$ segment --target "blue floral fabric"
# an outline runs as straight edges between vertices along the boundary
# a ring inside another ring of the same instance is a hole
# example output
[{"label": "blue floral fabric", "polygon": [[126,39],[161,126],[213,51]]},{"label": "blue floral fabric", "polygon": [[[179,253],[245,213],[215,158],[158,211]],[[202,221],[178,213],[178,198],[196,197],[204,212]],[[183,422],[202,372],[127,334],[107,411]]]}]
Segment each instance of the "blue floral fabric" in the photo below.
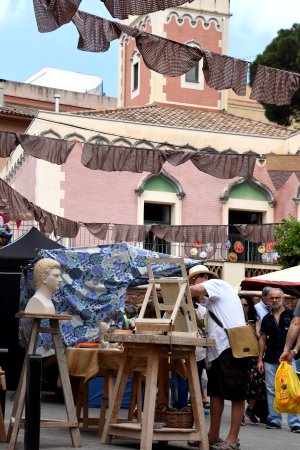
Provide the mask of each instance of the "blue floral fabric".
[{"label": "blue floral fabric", "polygon": [[[53,300],[57,314],[65,313],[72,315],[72,321],[60,321],[61,330],[63,341],[66,346],[74,346],[78,343],[96,341],[99,335],[99,321],[110,322],[118,318],[122,319],[122,311],[124,311],[127,287],[131,287],[148,283],[148,276],[146,264],[146,258],[170,258],[170,263],[152,265],[153,275],[158,278],[162,276],[181,276],[179,265],[171,262],[171,256],[127,245],[126,243],[107,245],[97,247],[44,250],[39,251],[39,258],[49,257],[58,261],[62,268],[62,282],[59,290],[53,296]],[[32,268],[23,275],[21,283],[21,295],[20,310],[24,310],[27,303],[35,291]],[[38,346],[38,353],[46,356],[52,352],[52,336],[47,334],[41,334]],[[185,259],[186,270],[201,261]]]}]

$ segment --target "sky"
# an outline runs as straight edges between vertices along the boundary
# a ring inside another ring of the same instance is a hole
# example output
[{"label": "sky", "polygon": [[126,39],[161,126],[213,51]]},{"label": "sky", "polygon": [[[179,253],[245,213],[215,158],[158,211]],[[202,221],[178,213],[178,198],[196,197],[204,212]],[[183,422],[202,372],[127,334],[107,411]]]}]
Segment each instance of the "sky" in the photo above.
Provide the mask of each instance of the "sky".
[{"label": "sky", "polygon": [[[38,33],[33,8],[32,0],[0,0],[0,78],[14,81],[23,82],[32,75],[45,67],[51,67],[100,76],[103,80],[105,95],[117,97],[118,63],[118,56],[117,41],[112,42],[109,51],[102,53],[90,53],[77,50],[78,33],[74,25],[70,23],[51,33]],[[277,31],[282,28],[290,28],[294,22],[300,22],[300,0],[285,0],[284,2],[271,0],[230,0],[232,16],[230,20],[229,55],[238,58],[252,61],[256,55],[262,52],[266,46],[277,35]],[[100,0],[82,0],[80,7],[81,10],[106,18],[112,19]]]}]

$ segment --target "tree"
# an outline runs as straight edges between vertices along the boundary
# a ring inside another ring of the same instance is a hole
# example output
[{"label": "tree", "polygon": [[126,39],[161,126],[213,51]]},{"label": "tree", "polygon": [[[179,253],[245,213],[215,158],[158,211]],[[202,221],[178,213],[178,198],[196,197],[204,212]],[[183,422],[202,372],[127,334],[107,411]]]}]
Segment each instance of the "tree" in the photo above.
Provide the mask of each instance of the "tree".
[{"label": "tree", "polygon": [[[254,80],[257,67],[257,64],[294,72],[300,72],[300,24],[295,23],[290,29],[282,29],[278,31],[277,35],[265,49],[263,53],[258,55],[253,63],[250,67],[250,85],[252,85]],[[300,126],[300,89],[298,89],[294,95],[291,104],[280,106],[263,104],[266,116],[269,120],[282,125],[290,125],[294,122],[296,126]]]},{"label": "tree", "polygon": [[283,219],[281,224],[275,227],[276,244],[274,244],[274,249],[278,252],[279,256],[279,263],[285,268],[293,267],[300,264],[300,222],[298,222],[294,216],[290,215],[288,219]]}]

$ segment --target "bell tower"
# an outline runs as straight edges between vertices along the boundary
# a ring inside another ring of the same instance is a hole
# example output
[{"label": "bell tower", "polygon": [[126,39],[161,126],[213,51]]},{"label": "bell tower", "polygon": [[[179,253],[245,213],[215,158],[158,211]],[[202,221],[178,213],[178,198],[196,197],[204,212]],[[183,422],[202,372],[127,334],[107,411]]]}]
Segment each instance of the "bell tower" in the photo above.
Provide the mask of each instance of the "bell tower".
[{"label": "bell tower", "polygon": [[[218,111],[225,109],[227,101],[227,91],[220,92],[208,87],[204,80],[201,61],[190,71],[180,77],[166,77],[147,68],[135,44],[134,38],[122,35],[119,46],[119,86],[118,107],[142,106],[156,102],[162,104],[174,105]],[[179,7],[175,7],[142,16],[135,16],[127,19],[126,24],[130,26],[136,26],[140,29],[184,44],[228,55],[229,20],[230,16],[230,0],[195,0]]]}]

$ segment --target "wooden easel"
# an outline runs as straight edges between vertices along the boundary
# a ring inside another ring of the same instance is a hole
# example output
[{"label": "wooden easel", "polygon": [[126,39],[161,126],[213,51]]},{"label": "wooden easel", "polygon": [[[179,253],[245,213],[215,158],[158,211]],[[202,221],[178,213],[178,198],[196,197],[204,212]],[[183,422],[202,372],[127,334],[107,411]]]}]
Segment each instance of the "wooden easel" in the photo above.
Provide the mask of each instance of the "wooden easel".
[{"label": "wooden easel", "polygon": [[[149,283],[139,316],[136,322],[136,333],[145,332],[153,332],[182,333],[183,338],[187,334],[196,336],[198,332],[193,305],[188,283],[186,270],[183,258],[150,258],[146,260],[149,278]],[[154,278],[152,264],[162,263],[170,263],[179,265],[181,272],[181,277],[168,277],[156,279]],[[150,319],[144,317],[147,305],[152,299],[156,314],[156,318]],[[159,300],[157,290],[160,286],[161,296]]]},{"label": "wooden easel", "polygon": [[[51,333],[58,366],[61,379],[67,415],[67,420],[40,420],[40,427],[49,428],[69,428],[73,447],[81,447],[81,440],[71,387],[59,326],[59,320],[70,320],[72,316],[68,315],[56,314],[43,315],[37,314],[19,313],[16,317],[29,318],[33,319],[31,334],[27,348],[19,383],[15,398],[8,430],[7,435],[9,445],[7,450],[14,450],[16,445],[19,429],[24,426],[24,420],[22,417],[25,402],[26,386],[26,378],[28,355],[35,353],[39,333]],[[50,327],[42,327],[40,321],[44,319],[49,319],[50,323]]]},{"label": "wooden easel", "polygon": [[[113,393],[112,401],[109,409],[102,436],[101,443],[109,444],[114,436],[131,438],[140,440],[140,450],[152,450],[152,441],[199,441],[199,450],[208,450],[209,446],[204,415],[200,385],[195,354],[196,345],[213,346],[215,342],[211,339],[207,339],[197,336],[196,320],[183,259],[179,258],[170,259],[147,259],[149,278],[149,284],[139,317],[136,322],[136,335],[119,334],[114,336],[114,341],[123,342],[124,351]],[[156,405],[168,403],[170,359],[185,359],[194,423],[192,428],[178,428],[156,427],[154,418]],[[143,413],[141,418],[135,421],[119,422],[118,417],[126,382],[133,365],[138,361],[146,358],[146,384]],[[183,277],[175,278],[161,278],[155,281],[151,265],[157,263],[176,263],[180,265]],[[147,305],[151,298],[155,306],[156,318],[150,319],[144,317]],[[162,295],[161,303],[159,303],[156,282],[160,287]]]}]

